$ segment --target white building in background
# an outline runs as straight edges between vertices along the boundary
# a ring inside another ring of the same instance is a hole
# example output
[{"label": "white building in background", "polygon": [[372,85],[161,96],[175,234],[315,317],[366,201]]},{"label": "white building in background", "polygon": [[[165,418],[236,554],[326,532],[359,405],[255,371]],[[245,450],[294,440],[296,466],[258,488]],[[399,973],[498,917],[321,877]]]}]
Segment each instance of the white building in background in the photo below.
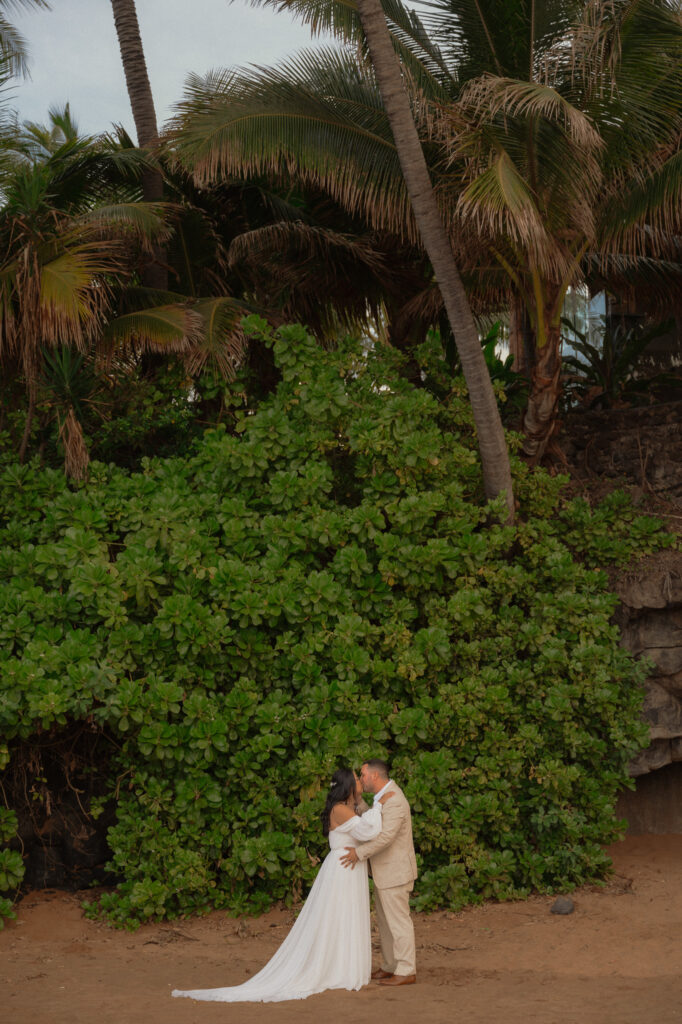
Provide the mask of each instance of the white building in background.
[{"label": "white building in background", "polygon": [[[563,317],[571,321],[576,331],[586,337],[589,343],[598,346],[604,331],[604,318],[607,313],[607,302],[606,293],[602,291],[591,297],[587,285],[579,285],[574,288],[569,287],[564,304]],[[564,356],[577,354],[570,343],[571,331],[566,325],[562,327],[562,352]]]}]

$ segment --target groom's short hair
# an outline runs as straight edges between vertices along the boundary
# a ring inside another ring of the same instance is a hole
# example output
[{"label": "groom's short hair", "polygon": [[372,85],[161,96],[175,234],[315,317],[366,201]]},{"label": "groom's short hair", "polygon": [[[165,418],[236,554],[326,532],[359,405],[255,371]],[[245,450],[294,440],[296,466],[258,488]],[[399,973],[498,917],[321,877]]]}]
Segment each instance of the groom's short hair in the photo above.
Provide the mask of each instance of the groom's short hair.
[{"label": "groom's short hair", "polygon": [[384,777],[389,778],[389,766],[384,760],[376,758],[372,758],[362,762],[365,764],[372,770],[377,772]]}]

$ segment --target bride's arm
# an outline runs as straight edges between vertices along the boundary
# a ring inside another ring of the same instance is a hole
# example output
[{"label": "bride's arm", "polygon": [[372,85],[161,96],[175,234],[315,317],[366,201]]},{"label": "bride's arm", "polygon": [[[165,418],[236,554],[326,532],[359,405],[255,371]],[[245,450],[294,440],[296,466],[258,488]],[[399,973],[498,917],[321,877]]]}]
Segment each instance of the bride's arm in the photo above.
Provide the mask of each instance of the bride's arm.
[{"label": "bride's arm", "polygon": [[364,800],[360,795],[355,805],[355,812],[358,816],[362,816],[370,809],[368,804]]},{"label": "bride's arm", "polygon": [[382,807],[377,801],[372,807],[367,809],[361,816],[356,816],[349,829],[349,834],[354,838],[360,842],[367,842],[375,838],[380,834],[382,826]]}]

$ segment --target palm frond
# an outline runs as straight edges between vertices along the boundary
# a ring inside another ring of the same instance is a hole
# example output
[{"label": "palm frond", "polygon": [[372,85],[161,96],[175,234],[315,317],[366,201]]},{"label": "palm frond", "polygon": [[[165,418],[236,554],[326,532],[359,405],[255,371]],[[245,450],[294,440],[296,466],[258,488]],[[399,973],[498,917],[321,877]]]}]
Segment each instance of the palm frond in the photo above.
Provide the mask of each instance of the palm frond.
[{"label": "palm frond", "polygon": [[78,223],[97,229],[105,235],[113,232],[115,236],[131,238],[141,244],[144,249],[151,249],[154,244],[166,241],[173,231],[168,222],[170,217],[177,211],[170,203],[159,203],[127,202],[105,205],[98,205],[80,217]]},{"label": "palm frond", "polygon": [[522,118],[532,118],[561,122],[574,143],[583,150],[596,151],[603,149],[603,142],[599,133],[590,119],[583,111],[573,106],[555,89],[548,85],[534,81],[521,81],[489,75],[485,75],[470,82],[463,91],[460,100],[462,108],[470,108],[476,117],[484,114],[487,121],[499,114]]},{"label": "palm frond", "polygon": [[667,314],[673,311],[682,312],[682,243],[678,243],[676,258],[662,259],[630,252],[590,252],[583,259],[585,277],[594,292],[607,288],[615,294],[630,294],[636,291],[639,309],[655,314]]},{"label": "palm frond", "polygon": [[28,75],[28,63],[26,42],[23,36],[19,31],[7,18],[4,12],[0,10],[0,51],[11,75]]},{"label": "palm frond", "polygon": [[355,0],[250,0],[250,7],[268,7],[280,12],[285,11],[297,20],[308,26],[313,36],[324,35],[331,35],[344,42],[359,43],[362,39],[362,30]]},{"label": "palm frond", "polygon": [[383,0],[382,4],[387,21],[387,25],[396,53],[404,72],[410,79],[415,89],[424,94],[430,103],[446,103],[454,98],[457,90],[457,83],[447,62],[437,43],[428,33],[419,14],[413,9],[405,7],[400,0]]},{"label": "palm frond", "polygon": [[186,352],[193,346],[202,342],[204,334],[204,320],[200,314],[185,304],[178,303],[138,310],[109,321],[104,328],[103,339],[110,347],[124,350],[133,346],[141,351],[170,352]]},{"label": "palm frond", "polygon": [[284,319],[304,322],[319,338],[333,341],[340,331],[363,331],[379,317],[383,299],[391,304],[391,297],[403,289],[412,290],[415,283],[406,280],[405,258],[397,239],[384,238],[358,227],[354,233],[337,231],[319,224],[284,221],[237,236],[230,249],[231,261],[254,296],[276,308]]},{"label": "palm frond", "polygon": [[[449,68],[436,43],[429,36],[418,13],[398,0],[381,0],[388,27],[397,56],[412,78],[431,98],[444,100],[453,93],[453,82]],[[322,34],[331,35],[343,43],[353,46],[356,54],[369,61],[363,29],[357,10],[356,0],[251,0],[251,6],[272,8],[278,11],[285,11],[309,26],[314,37]]]},{"label": "palm frond", "polygon": [[497,0],[423,0],[422,6],[427,9],[423,19],[430,36],[439,46],[454,78],[462,85],[487,72],[515,78],[538,77],[545,53],[559,40],[564,39],[582,4],[582,0],[543,0],[543,4],[501,3]]},{"label": "palm frond", "polygon": [[302,259],[319,264],[325,260],[337,264],[339,256],[347,256],[360,263],[367,269],[374,273],[386,271],[385,257],[378,252],[370,239],[343,233],[297,221],[275,223],[238,236],[233,240],[228,253],[230,263],[258,263],[274,254],[287,253],[287,262],[294,264]]},{"label": "palm frond", "polygon": [[12,75],[29,75],[29,65],[26,41],[24,37],[11,23],[7,16],[13,12],[19,13],[21,11],[36,7],[41,10],[49,10],[50,6],[47,0],[4,0],[0,6],[0,53],[3,61],[7,62],[8,69]]},{"label": "palm frond", "polygon": [[270,174],[277,180],[293,178],[326,191],[350,213],[363,213],[375,227],[413,238],[417,237],[392,135],[371,70],[358,62],[350,52],[327,49],[303,52],[276,68],[233,72],[190,80],[171,134],[172,149],[201,185],[234,175],[248,178]]},{"label": "palm frond", "polygon": [[472,220],[485,231],[492,234],[506,234],[523,245],[535,249],[545,247],[548,243],[547,233],[530,187],[506,152],[502,151],[496,157],[491,166],[476,177],[464,188],[457,205],[458,214],[465,220]]},{"label": "palm frond", "polygon": [[120,268],[118,253],[108,244],[89,241],[71,247],[54,258],[43,263],[40,269],[40,323],[43,340],[63,344],[75,344],[82,347],[97,329],[98,322],[109,302],[109,293],[104,279]]},{"label": "palm frond", "polygon": [[606,251],[630,250],[651,255],[668,254],[676,244],[677,238],[682,232],[682,147],[662,161],[656,160],[656,154],[651,154],[648,165],[635,179],[623,180],[624,176],[615,179],[614,184],[622,186],[602,205],[601,214],[603,244]]},{"label": "palm frond", "polygon": [[220,297],[198,300],[192,307],[192,312],[199,316],[202,322],[201,339],[197,340],[184,358],[190,374],[195,375],[208,367],[212,368],[218,375],[227,380],[233,380],[237,370],[243,361],[247,342],[240,324],[245,315],[252,311],[247,304],[228,297]]},{"label": "palm frond", "polygon": [[584,110],[591,115],[619,163],[623,154],[642,155],[673,127],[679,115],[680,92],[682,88],[682,23],[678,4],[662,0],[595,0],[582,6],[581,15],[569,36],[548,55],[548,74],[556,81],[563,81]]}]

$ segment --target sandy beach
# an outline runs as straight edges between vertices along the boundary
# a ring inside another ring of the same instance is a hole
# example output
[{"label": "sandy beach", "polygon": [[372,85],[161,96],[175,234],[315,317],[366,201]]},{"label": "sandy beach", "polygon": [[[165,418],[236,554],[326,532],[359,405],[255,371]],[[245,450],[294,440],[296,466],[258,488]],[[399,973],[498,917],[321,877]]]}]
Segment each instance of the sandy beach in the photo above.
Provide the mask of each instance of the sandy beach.
[{"label": "sandy beach", "polygon": [[682,835],[633,836],[610,848],[615,873],[605,887],[587,886],[571,894],[576,908],[569,917],[550,914],[553,897],[535,896],[524,902],[487,905],[462,911],[415,915],[419,974],[416,985],[390,991],[373,984],[359,992],[327,992],[298,1003],[224,1005],[171,999],[171,988],[212,987],[239,983],[261,967],[283,939],[294,915],[282,907],[258,918],[233,919],[218,911],[204,918],[149,925],[131,934],[83,918],[80,894],[50,891],[29,893],[19,906],[18,919],[0,932],[0,982],[4,1020],[25,1024],[233,1024],[312,1024],[321,1020],[351,1024],[389,1020],[394,1024],[462,1022],[469,1024],[671,1024],[682,1021]]}]

